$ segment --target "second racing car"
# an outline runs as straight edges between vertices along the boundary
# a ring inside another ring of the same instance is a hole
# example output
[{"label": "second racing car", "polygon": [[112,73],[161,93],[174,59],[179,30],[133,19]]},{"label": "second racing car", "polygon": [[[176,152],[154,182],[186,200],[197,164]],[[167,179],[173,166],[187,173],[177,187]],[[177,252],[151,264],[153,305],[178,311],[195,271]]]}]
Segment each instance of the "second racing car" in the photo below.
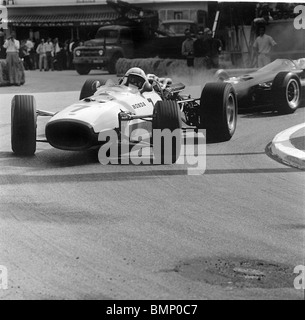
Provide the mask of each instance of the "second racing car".
[{"label": "second racing car", "polygon": [[263,67],[248,74],[236,77],[230,77],[229,73],[223,69],[217,71],[215,76],[221,81],[232,84],[236,92],[238,99],[238,105],[240,110],[244,110],[256,108],[261,108],[271,110],[275,110],[282,114],[288,114],[293,112],[304,103],[302,100],[304,95],[305,83],[305,59],[294,60],[284,59],[278,59]]},{"label": "second racing car", "polygon": [[[205,85],[199,98],[192,98],[187,95],[183,95],[182,90],[186,87],[181,83],[173,84],[171,78],[159,78],[153,74],[146,75],[141,68],[131,68],[117,84],[111,80],[97,79],[88,79],[84,84],[80,93],[80,100],[56,113],[36,109],[35,98],[31,95],[15,95],[12,101],[11,138],[12,149],[15,154],[22,156],[30,156],[35,154],[37,141],[46,142],[55,148],[63,150],[79,151],[94,148],[100,146],[106,142],[99,139],[99,135],[116,132],[118,136],[118,145],[127,135],[129,144],[140,142],[130,133],[139,128],[145,128],[150,134],[149,144],[153,148],[154,156],[160,159],[160,163],[175,163],[180,156],[182,123],[189,129],[206,129],[206,137],[208,141],[219,142],[230,140],[236,130],[237,116],[237,99],[233,86],[228,83],[210,83]],[[172,138],[172,148],[163,147],[159,150],[154,150],[154,135],[155,129],[163,130],[168,129],[172,132],[178,129],[179,134]],[[50,116],[45,128],[46,141],[37,140],[37,116]]]}]

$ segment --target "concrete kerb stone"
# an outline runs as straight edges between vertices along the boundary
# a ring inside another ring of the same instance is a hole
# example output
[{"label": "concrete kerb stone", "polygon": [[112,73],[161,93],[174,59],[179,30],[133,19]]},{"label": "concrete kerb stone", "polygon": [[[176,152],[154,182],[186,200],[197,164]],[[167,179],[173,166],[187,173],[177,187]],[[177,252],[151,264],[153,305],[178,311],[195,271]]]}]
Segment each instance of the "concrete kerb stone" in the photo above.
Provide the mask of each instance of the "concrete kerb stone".
[{"label": "concrete kerb stone", "polygon": [[297,168],[305,171],[305,152],[299,149],[292,145],[290,139],[293,134],[299,130],[305,128],[305,123],[303,123],[292,127],[277,134],[273,140],[271,146],[271,152],[273,156],[280,158],[281,161],[286,164]]}]

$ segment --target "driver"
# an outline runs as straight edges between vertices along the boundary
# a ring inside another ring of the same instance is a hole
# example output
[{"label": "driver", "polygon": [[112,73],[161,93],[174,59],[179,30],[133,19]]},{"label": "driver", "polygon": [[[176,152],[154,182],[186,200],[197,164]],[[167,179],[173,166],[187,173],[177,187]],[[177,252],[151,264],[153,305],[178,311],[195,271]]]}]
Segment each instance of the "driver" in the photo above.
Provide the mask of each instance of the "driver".
[{"label": "driver", "polygon": [[143,89],[144,85],[148,86],[152,87],[151,86],[144,71],[141,69],[137,67],[132,67],[134,68],[129,69],[124,76],[121,83],[122,84],[126,86],[131,86],[129,85],[136,87],[140,90]]}]

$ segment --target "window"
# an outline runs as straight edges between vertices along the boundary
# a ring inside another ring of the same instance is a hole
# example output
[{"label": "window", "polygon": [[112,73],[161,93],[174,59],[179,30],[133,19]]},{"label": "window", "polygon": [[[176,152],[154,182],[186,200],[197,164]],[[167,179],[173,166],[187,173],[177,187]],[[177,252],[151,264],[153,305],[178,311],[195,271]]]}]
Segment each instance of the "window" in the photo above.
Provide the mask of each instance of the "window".
[{"label": "window", "polygon": [[113,30],[105,29],[107,30],[99,29],[97,33],[96,38],[105,38],[106,42],[108,38],[109,39],[117,39],[118,37],[118,32],[117,30]]},{"label": "window", "polygon": [[122,29],[124,30],[121,30],[121,36],[120,36],[122,40],[130,40],[132,39],[130,30],[126,29]]},{"label": "window", "polygon": [[174,19],[177,20],[181,20],[183,17],[183,12],[179,11],[180,12],[174,12]]}]

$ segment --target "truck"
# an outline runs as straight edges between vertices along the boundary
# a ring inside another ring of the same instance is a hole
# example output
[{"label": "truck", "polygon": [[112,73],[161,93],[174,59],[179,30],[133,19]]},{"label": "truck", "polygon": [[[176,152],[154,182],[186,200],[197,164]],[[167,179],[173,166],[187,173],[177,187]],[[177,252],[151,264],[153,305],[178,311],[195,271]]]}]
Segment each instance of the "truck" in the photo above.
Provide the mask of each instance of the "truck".
[{"label": "truck", "polygon": [[115,10],[118,14],[118,19],[105,22],[97,31],[95,38],[87,41],[81,46],[75,48],[73,54],[73,63],[78,74],[82,75],[86,75],[93,69],[106,69],[111,74],[116,73],[116,63],[119,58],[146,58],[155,54],[155,46],[152,40],[155,36],[155,32],[158,28],[159,21],[157,11],[149,10],[144,11],[140,8],[120,0],[115,1],[111,0],[107,0],[107,4]]},{"label": "truck", "polygon": [[153,38],[152,41],[153,52],[160,58],[164,59],[168,58],[173,59],[182,59],[181,50],[182,43],[185,39],[185,30],[189,29],[191,33],[193,39],[195,39],[198,31],[198,24],[192,20],[180,19],[178,20],[166,20],[162,21],[160,28],[155,32],[156,37]]}]

